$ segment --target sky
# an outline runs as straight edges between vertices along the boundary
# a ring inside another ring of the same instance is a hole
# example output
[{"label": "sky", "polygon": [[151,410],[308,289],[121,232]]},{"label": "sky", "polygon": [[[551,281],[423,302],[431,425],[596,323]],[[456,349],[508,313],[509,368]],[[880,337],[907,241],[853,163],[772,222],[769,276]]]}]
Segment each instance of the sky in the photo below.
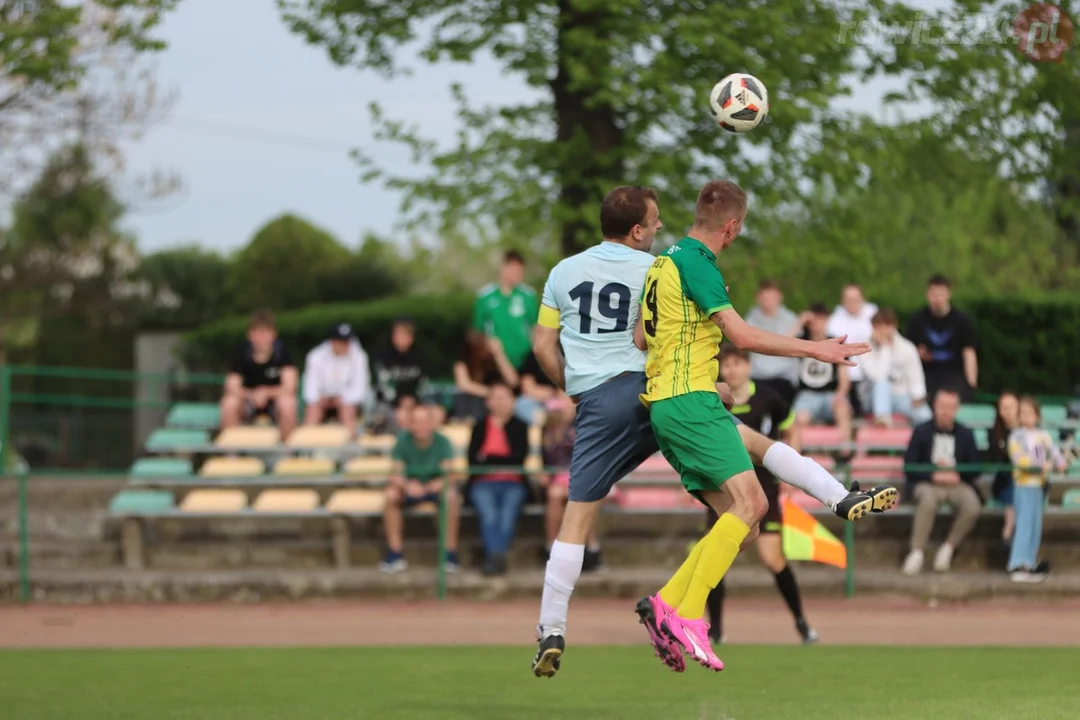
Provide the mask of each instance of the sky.
[{"label": "sky", "polygon": [[[451,81],[463,82],[471,102],[515,102],[533,97],[516,77],[502,75],[495,61],[482,61],[470,66],[426,66],[414,61],[415,75],[388,83],[372,73],[334,66],[322,50],[289,33],[270,0],[184,0],[159,31],[168,47],[155,61],[160,88],[178,93],[170,115],[125,149],[129,172],[136,174],[158,170],[179,174],[185,189],[164,205],[135,208],[125,222],[136,235],[143,253],[193,242],[225,253],[245,244],[258,227],[280,213],[291,212],[306,217],[353,247],[367,230],[389,236],[396,226],[400,197],[375,185],[360,185],[358,168],[348,156],[349,148],[364,147],[381,165],[408,163],[405,152],[372,141],[367,106],[374,99],[383,105],[389,117],[415,121],[424,136],[449,142],[456,131],[449,91]],[[861,88],[849,103],[872,112],[882,88]]]}]

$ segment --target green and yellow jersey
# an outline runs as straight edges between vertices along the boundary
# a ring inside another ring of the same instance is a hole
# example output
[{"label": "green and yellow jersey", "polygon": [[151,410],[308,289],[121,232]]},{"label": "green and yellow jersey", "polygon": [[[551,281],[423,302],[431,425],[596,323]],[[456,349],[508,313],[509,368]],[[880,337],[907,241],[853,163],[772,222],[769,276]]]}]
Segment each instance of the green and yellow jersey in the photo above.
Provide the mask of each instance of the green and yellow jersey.
[{"label": "green and yellow jersey", "polygon": [[694,392],[714,392],[719,370],[718,354],[723,335],[711,318],[713,314],[731,307],[724,280],[716,264],[716,255],[699,241],[686,236],[656,259],[647,273],[642,297],[641,314],[648,351],[646,366],[647,388],[641,399],[647,407],[652,402]]}]

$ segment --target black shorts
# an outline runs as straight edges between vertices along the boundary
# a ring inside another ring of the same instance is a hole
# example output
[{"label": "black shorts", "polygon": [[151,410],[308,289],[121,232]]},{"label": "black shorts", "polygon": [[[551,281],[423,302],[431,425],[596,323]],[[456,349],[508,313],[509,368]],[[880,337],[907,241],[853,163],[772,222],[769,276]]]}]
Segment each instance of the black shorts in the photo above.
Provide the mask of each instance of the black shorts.
[{"label": "black shorts", "polygon": [[404,496],[402,499],[401,508],[407,510],[425,503],[432,503],[436,505],[440,505],[440,493],[428,493],[419,497]]},{"label": "black shorts", "polygon": [[[760,533],[780,533],[782,529],[782,509],[779,494],[779,482],[760,468],[755,468],[762,488],[768,501],[768,508],[760,523]],[[716,522],[719,516],[709,507],[707,514],[709,526]]]},{"label": "black shorts", "polygon": [[250,401],[245,401],[245,413],[248,420],[253,420],[260,416],[267,416],[272,422],[276,422],[276,409],[274,400],[269,400],[265,406],[259,407],[254,406]]},{"label": "black shorts", "polygon": [[784,378],[776,377],[777,378],[753,379],[756,386],[763,387],[767,387],[777,392],[786,402],[789,406],[794,404],[794,401],[797,394],[797,387],[788,380]]}]

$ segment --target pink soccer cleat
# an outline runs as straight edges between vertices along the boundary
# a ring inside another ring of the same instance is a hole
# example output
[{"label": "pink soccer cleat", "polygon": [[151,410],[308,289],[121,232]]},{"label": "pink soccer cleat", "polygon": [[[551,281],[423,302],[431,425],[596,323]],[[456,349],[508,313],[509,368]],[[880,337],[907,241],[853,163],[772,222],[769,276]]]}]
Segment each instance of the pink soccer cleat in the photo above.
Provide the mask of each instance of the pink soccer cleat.
[{"label": "pink soccer cleat", "polygon": [[672,638],[692,657],[705,667],[715,671],[721,671],[724,667],[723,663],[713,651],[708,636],[709,624],[702,619],[689,620],[680,617],[672,611],[661,622],[660,630]]},{"label": "pink soccer cleat", "polygon": [[639,622],[645,626],[655,653],[673,672],[683,672],[685,668],[685,661],[681,649],[668,635],[661,631],[661,624],[668,615],[674,613],[674,609],[667,605],[658,595],[641,598],[635,608],[639,618]]}]

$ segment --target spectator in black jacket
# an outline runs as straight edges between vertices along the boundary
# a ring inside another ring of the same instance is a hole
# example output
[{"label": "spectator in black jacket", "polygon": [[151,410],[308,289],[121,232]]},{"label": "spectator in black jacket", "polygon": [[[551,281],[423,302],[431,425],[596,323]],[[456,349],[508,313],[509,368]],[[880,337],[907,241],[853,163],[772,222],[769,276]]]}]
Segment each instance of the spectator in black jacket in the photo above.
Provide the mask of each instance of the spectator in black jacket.
[{"label": "spectator in black jacket", "polygon": [[374,363],[377,403],[375,415],[384,419],[388,430],[400,430],[404,425],[404,417],[421,400],[421,387],[425,380],[422,368],[422,358],[415,346],[415,327],[409,318],[401,318],[396,320],[391,330],[390,343],[377,354]]},{"label": "spectator in black jacket", "polygon": [[[504,574],[507,569],[506,557],[514,534],[517,519],[529,493],[525,478],[521,471],[529,451],[528,426],[515,415],[515,397],[512,389],[505,383],[496,381],[489,386],[486,402],[489,412],[477,421],[473,428],[468,453],[471,476],[468,491],[470,500],[477,514],[486,557],[482,572],[487,575]],[[497,469],[487,473],[476,474],[477,466],[492,466]]]},{"label": "spectator in black jacket", "polygon": [[903,564],[903,572],[908,575],[918,574],[923,567],[925,547],[929,539],[937,512],[943,504],[951,505],[955,516],[948,537],[935,556],[933,565],[934,571],[945,572],[949,570],[954,552],[973,527],[982,509],[982,500],[974,484],[979,475],[978,471],[966,470],[958,472],[956,466],[980,464],[980,457],[972,430],[954,421],[960,405],[960,394],[955,390],[942,388],[933,401],[933,420],[915,427],[904,457],[905,465],[933,465],[939,468],[933,471],[907,471],[909,491],[917,502],[910,543],[910,551]]}]

